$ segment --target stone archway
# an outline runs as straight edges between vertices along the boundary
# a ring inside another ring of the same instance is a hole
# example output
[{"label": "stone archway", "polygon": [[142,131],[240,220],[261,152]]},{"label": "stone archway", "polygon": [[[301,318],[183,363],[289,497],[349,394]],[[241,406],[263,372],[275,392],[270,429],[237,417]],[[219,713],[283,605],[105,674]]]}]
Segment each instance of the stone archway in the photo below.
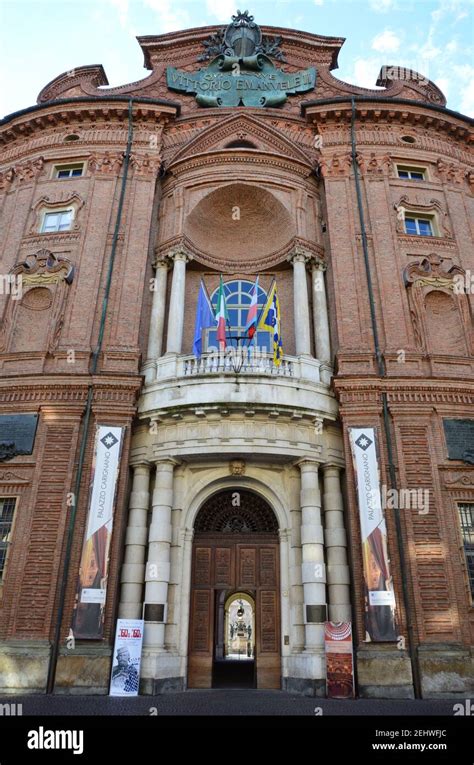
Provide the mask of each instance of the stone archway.
[{"label": "stone archway", "polygon": [[[246,489],[231,488],[216,493],[204,502],[196,517],[193,545],[188,663],[188,688],[224,687],[227,679],[232,687],[281,688],[279,546],[278,523],[272,509],[260,495]],[[239,659],[226,654],[222,644],[225,633],[225,606],[232,601],[232,595],[253,604],[251,643],[253,653],[238,665]]]}]

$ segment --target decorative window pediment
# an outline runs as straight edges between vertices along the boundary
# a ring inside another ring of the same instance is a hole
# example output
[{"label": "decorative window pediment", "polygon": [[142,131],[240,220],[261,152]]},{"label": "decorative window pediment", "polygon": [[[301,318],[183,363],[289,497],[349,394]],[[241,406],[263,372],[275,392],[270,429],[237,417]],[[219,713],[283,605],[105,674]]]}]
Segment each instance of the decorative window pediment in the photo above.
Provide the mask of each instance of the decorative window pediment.
[{"label": "decorative window pediment", "polygon": [[439,237],[452,238],[452,231],[448,215],[438,199],[432,199],[427,203],[422,203],[418,201],[411,201],[408,195],[404,195],[393,205],[397,213],[396,220],[397,230],[399,234],[407,234],[405,226],[405,218],[427,218],[432,220],[433,224],[433,235]]},{"label": "decorative window pediment", "polygon": [[52,197],[44,196],[37,201],[31,208],[34,214],[34,218],[30,230],[30,234],[35,234],[39,232],[52,235],[57,232],[42,231],[44,216],[48,213],[63,211],[72,211],[72,219],[69,231],[77,231],[79,228],[78,214],[84,205],[84,201],[77,192],[66,192]]}]

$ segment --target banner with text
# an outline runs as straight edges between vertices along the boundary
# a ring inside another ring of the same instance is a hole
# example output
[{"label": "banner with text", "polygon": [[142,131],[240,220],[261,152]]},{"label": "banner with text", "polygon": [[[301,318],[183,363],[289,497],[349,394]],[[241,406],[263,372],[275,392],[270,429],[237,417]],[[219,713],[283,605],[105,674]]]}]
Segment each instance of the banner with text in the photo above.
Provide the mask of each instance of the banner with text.
[{"label": "banner with text", "polygon": [[103,635],[103,625],[110,546],[112,534],[114,506],[124,427],[98,425],[96,431],[86,531],[82,550],[75,606],[73,614],[72,629],[75,639],[100,639]]},{"label": "banner with text", "polygon": [[112,666],[109,695],[116,696],[138,696],[144,620],[118,619],[117,623]]},{"label": "banner with text", "polygon": [[344,623],[325,622],[326,680],[327,698],[353,698],[355,693],[354,680],[352,634],[352,627],[350,622]]},{"label": "banner with text", "polygon": [[389,565],[386,524],[381,503],[380,481],[375,428],[369,427],[357,428],[353,427],[348,429],[353,460],[361,531],[365,588],[365,608],[366,640],[380,642],[397,641],[397,634],[395,619],[395,599]]}]

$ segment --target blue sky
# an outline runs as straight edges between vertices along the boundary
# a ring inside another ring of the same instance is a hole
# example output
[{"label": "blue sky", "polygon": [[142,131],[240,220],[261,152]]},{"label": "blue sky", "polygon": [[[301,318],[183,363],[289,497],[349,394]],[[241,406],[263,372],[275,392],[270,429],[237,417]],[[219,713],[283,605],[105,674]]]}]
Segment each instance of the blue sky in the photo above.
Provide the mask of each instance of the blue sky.
[{"label": "blue sky", "polygon": [[398,65],[414,69],[434,81],[448,97],[448,107],[474,117],[474,0],[254,0],[243,4],[237,0],[0,0],[0,116],[33,105],[41,88],[59,74],[80,65],[103,64],[111,87],[146,77],[142,54],[134,36],[159,34],[189,27],[227,23],[237,7],[250,10],[258,23],[300,29],[319,34],[346,37],[339,60],[340,68],[333,73],[341,79],[366,87],[374,87],[381,64]]}]

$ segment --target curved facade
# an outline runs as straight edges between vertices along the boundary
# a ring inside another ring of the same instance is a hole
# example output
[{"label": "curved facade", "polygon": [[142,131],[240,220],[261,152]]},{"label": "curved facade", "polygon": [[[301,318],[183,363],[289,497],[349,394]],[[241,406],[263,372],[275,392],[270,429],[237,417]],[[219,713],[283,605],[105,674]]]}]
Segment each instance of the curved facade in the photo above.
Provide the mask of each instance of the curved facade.
[{"label": "curved facade", "polygon": [[[1,399],[1,437],[0,500],[7,519],[0,596],[0,687],[4,690],[44,690],[60,605],[64,601],[55,684],[57,692],[106,692],[116,617],[145,619],[141,693],[225,684],[226,632],[239,597],[251,614],[244,684],[322,695],[325,691],[324,621],[352,622],[359,694],[369,696],[431,696],[472,693],[474,494],[472,289],[474,197],[471,120],[446,108],[444,96],[435,85],[410,69],[383,68],[374,91],[343,83],[333,75],[342,39],[256,25],[245,16],[225,30],[209,27],[139,39],[150,74],[142,81],[109,89],[103,68],[86,66],[58,76],[41,91],[37,104],[0,122],[1,316]],[[95,427],[99,425],[124,428],[118,476],[100,639],[75,639],[71,628],[88,509]],[[367,641],[362,543],[349,429],[373,428],[377,436],[390,565],[397,616],[396,639]],[[203,356],[193,354],[196,308],[201,280],[216,304],[221,275],[229,296],[230,335],[243,337],[252,286],[259,274],[260,311],[276,279],[281,312],[282,362],[276,365],[264,331],[251,353],[217,352],[215,333],[203,331]],[[19,414],[37,414],[36,434],[28,454],[17,449]],[[194,529],[197,516],[212,502],[223,524]],[[404,491],[423,498],[423,504],[399,502]],[[68,545],[71,513],[75,530]]]}]

